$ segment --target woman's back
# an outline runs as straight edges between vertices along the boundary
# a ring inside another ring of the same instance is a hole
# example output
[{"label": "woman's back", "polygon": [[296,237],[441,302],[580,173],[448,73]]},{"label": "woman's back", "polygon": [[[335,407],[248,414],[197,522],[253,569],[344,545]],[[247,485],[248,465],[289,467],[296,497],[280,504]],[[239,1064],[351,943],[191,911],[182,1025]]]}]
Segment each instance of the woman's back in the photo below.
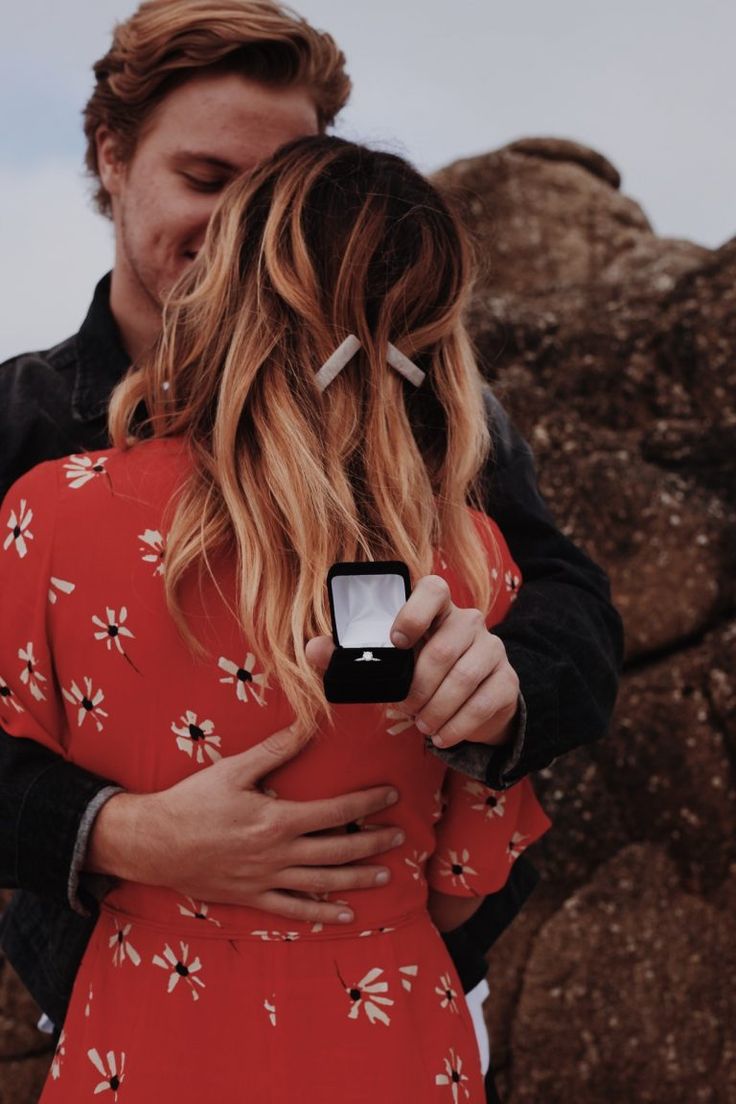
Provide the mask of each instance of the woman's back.
[{"label": "woman's back", "polygon": [[[185,643],[168,612],[164,593],[166,505],[191,472],[191,460],[184,439],[157,439],[126,450],[46,464],[35,476],[41,501],[28,499],[37,554],[52,522],[48,569],[51,595],[48,636],[61,699],[64,750],[70,759],[134,792],[157,792],[222,758],[247,750],[294,719],[281,688],[266,679],[262,658],[255,654],[232,612],[235,574],[232,558],[222,555],[214,565],[217,585],[208,576],[187,585],[184,602],[187,619],[207,652],[199,658]],[[390,924],[426,905],[426,887],[417,874],[417,857],[434,851],[434,822],[442,811],[440,792],[446,769],[405,714],[393,705],[335,705],[335,726],[317,733],[305,750],[268,780],[268,790],[286,799],[304,800],[334,796],[390,780],[402,796],[398,805],[371,821],[397,824],[406,834],[406,844],[385,857],[393,875],[388,886],[352,896],[357,930]],[[124,883],[107,897],[107,906],[154,919],[166,908],[176,913],[175,891]],[[490,566],[501,580],[509,572],[509,582],[501,586],[487,623],[500,621],[514,595],[516,570],[497,529],[494,534],[502,560]],[[229,930],[243,932],[263,926],[265,914],[245,907],[217,906],[218,919]],[[437,572],[446,576],[457,599],[459,583],[437,559]],[[46,676],[36,642],[32,641],[39,672]],[[311,925],[293,922],[288,927],[308,934]],[[346,825],[346,831],[360,830],[361,825]]]},{"label": "woman's back", "polygon": [[[391,706],[335,706],[335,723],[268,780],[279,798],[317,798],[390,781],[402,795],[389,816],[406,834],[405,844],[384,856],[393,876],[387,886],[349,894],[356,920],[336,930],[297,922],[278,923],[265,911],[193,900],[168,889],[122,881],[106,898],[78,975],[42,1103],[69,1102],[108,1087],[131,1104],[148,1104],[159,1095],[182,1104],[199,1104],[205,1092],[221,1100],[393,1102],[451,1100],[459,1086],[467,1099],[482,1099],[482,1081],[474,1033],[454,967],[426,909],[428,885],[459,895],[482,895],[502,885],[515,854],[544,831],[547,822],[523,787],[497,795],[445,769],[408,718]],[[9,732],[38,740],[136,792],[157,790],[251,746],[293,719],[281,690],[263,679],[261,658],[254,654],[227,605],[236,572],[225,557],[213,565],[221,596],[212,581],[186,587],[182,604],[207,652],[196,659],[169,616],[162,584],[166,563],[166,505],[190,472],[189,452],[182,440],[160,439],[123,452],[71,458],[37,467],[10,490],[5,506],[9,528],[0,559],[7,628],[0,636],[0,719]],[[506,610],[517,581],[509,558],[491,565],[491,571],[510,574],[488,623]],[[345,831],[367,830],[369,825],[351,824]]]}]

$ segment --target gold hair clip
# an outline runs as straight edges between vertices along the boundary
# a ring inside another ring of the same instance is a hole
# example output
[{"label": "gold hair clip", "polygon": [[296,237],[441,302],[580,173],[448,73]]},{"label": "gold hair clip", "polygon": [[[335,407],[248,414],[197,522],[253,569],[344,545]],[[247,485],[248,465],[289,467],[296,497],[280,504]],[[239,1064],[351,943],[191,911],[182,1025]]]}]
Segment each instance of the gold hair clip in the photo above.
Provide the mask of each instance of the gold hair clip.
[{"label": "gold hair clip", "polygon": [[[315,383],[322,393],[350,361],[361,347],[361,343],[356,336],[351,333],[341,344],[322,366],[315,375]],[[421,386],[425,378],[425,373],[393,345],[389,343],[387,358],[389,365],[417,387]]]}]

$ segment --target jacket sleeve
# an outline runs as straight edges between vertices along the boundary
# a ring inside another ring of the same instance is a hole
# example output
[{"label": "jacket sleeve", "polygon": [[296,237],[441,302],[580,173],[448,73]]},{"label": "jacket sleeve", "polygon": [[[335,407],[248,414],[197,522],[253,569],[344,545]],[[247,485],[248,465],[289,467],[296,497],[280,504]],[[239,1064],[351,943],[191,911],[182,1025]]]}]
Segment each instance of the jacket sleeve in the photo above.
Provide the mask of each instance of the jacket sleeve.
[{"label": "jacket sleeve", "polygon": [[486,404],[493,431],[495,452],[488,475],[487,512],[497,523],[525,580],[506,618],[492,630],[504,643],[509,661],[519,677],[524,709],[510,744],[494,747],[464,742],[452,749],[433,749],[450,766],[497,789],[506,788],[532,772],[545,768],[558,756],[604,736],[612,714],[623,657],[623,632],[621,619],[611,602],[609,582],[604,572],[586,554],[560,532],[539,491],[530,448],[511,423],[502,406],[487,387]]},{"label": "jacket sleeve", "polygon": [[446,775],[443,789],[444,811],[436,826],[437,846],[427,866],[427,880],[432,889],[454,896],[476,897],[498,892],[507,882],[511,868],[516,859],[549,828],[550,822],[535,795],[530,780],[526,779],[504,791],[495,791],[450,769]]},{"label": "jacket sleeve", "polygon": [[[62,689],[56,682],[49,634],[51,560],[56,499],[56,473],[52,463],[36,467],[11,487],[0,510],[0,592],[4,617],[0,626],[0,727],[0,872],[3,887],[27,889],[87,915],[88,910],[79,895],[100,886],[99,880],[79,873],[93,819],[106,799],[121,789],[70,762],[66,748],[66,722]],[[89,890],[85,892],[85,877],[89,878]]]}]

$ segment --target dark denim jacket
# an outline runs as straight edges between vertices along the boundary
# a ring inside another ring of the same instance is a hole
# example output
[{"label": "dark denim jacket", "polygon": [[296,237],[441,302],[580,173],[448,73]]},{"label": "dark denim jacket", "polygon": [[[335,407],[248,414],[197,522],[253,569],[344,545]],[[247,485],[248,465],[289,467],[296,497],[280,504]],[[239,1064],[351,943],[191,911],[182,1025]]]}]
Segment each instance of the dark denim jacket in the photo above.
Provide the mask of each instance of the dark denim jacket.
[{"label": "dark denim jacket", "polygon": [[[494,630],[503,640],[511,663],[518,674],[525,704],[513,745],[497,749],[467,744],[437,754],[458,769],[502,789],[576,746],[599,738],[605,732],[615,698],[622,651],[621,621],[610,603],[609,585],[603,572],[559,532],[537,489],[531,453],[489,390],[486,396],[497,449],[489,481],[488,512],[496,518],[523,573],[524,585],[506,620]],[[65,761],[32,741],[15,739],[0,731],[0,886],[17,889],[0,922],[0,945],[36,1001],[58,1026],[63,1022],[76,971],[96,920],[97,902],[113,881],[84,873],[77,878],[93,815],[116,785]],[[20,355],[0,368],[0,408],[3,420],[0,455],[0,499],[19,475],[43,460],[106,445],[106,410],[109,394],[129,365],[109,308],[109,275],[98,285],[90,310],[78,334],[47,352]],[[446,938],[467,992],[486,974],[483,954],[518,910],[536,882],[535,871],[523,857],[515,863],[507,889],[487,899],[472,921]]]}]

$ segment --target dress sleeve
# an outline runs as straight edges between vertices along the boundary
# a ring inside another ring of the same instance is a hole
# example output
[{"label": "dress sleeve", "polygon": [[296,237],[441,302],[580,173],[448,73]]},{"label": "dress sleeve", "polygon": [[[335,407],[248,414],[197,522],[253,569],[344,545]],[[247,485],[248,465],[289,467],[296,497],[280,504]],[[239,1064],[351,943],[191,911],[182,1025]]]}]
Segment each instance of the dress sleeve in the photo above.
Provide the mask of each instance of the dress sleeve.
[{"label": "dress sleeve", "polygon": [[507,881],[511,867],[522,852],[544,834],[551,823],[537,799],[529,778],[504,791],[496,791],[453,770],[446,773],[443,789],[444,811],[436,826],[437,846],[427,866],[427,880],[432,889],[452,896],[471,897],[485,896],[502,888]]},{"label": "dress sleeve", "polygon": [[0,724],[8,735],[32,739],[67,759],[68,755],[64,740],[66,726],[61,692],[56,681],[49,638],[49,590],[52,573],[51,559],[57,502],[55,465],[47,462],[22,477],[8,491],[0,511],[0,591],[3,613],[0,629]]}]

